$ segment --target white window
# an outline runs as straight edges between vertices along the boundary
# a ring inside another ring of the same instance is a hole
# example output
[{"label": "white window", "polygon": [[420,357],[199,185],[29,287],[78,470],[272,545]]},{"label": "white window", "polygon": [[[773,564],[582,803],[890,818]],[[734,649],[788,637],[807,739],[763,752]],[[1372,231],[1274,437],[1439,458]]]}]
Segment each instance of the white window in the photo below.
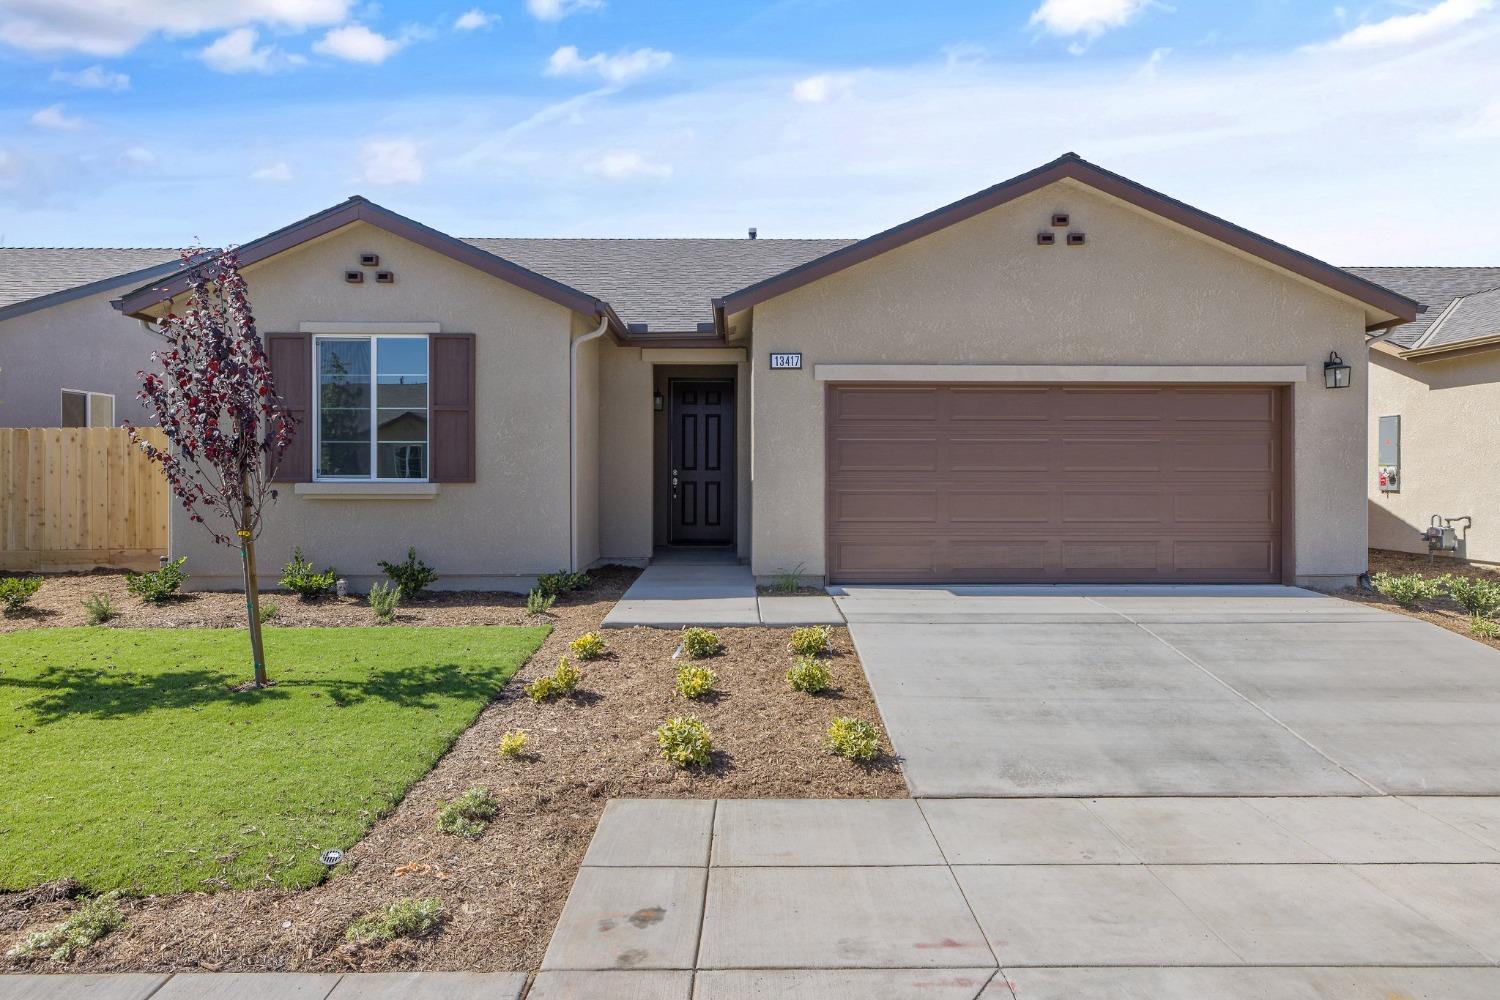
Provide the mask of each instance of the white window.
[{"label": "white window", "polygon": [[314,338],[314,360],[317,376],[315,435],[316,480],[426,480],[428,473],[428,339],[424,336],[391,336],[321,336]]},{"label": "white window", "polygon": [[61,393],[61,427],[109,427],[114,425],[114,395],[105,393],[63,389]]}]

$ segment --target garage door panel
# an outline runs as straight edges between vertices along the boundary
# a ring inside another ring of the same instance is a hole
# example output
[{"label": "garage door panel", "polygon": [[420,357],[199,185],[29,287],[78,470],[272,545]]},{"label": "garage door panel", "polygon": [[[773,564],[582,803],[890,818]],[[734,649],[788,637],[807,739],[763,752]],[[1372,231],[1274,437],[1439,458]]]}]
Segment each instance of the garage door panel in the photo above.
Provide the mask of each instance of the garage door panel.
[{"label": "garage door panel", "polygon": [[1276,390],[1262,387],[1001,387],[964,386],[830,388],[828,439],[828,561],[830,578],[854,582],[1274,582],[1281,574],[1280,411]]}]

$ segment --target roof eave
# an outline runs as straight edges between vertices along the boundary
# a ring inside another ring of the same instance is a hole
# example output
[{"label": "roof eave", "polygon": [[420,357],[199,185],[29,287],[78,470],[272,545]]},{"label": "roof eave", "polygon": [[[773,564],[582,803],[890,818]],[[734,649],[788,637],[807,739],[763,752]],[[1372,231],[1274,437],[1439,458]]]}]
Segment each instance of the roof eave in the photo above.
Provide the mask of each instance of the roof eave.
[{"label": "roof eave", "polygon": [[170,260],[146,268],[142,268],[12,303],[0,309],[0,321],[48,308],[124,285],[148,281],[167,274],[181,265],[179,261]]}]

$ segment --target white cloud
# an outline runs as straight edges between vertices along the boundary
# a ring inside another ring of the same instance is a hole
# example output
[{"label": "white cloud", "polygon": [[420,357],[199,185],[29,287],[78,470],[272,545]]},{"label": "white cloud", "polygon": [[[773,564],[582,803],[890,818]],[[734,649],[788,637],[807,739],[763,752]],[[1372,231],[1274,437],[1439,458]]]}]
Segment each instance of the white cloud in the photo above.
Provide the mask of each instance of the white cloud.
[{"label": "white cloud", "polygon": [[591,172],[610,179],[621,180],[637,178],[664,178],[673,174],[671,165],[651,163],[641,153],[631,150],[621,150],[606,153],[590,166]]},{"label": "white cloud", "polygon": [[313,51],[348,61],[378,65],[408,44],[412,36],[408,34],[398,38],[388,37],[356,23],[332,29],[313,45]]},{"label": "white cloud", "polygon": [[1492,9],[1495,5],[1494,0],[1443,0],[1431,8],[1415,13],[1395,16],[1376,22],[1359,25],[1327,44],[1326,49],[1367,49],[1415,43],[1440,34],[1467,22]]},{"label": "white cloud", "polygon": [[108,70],[101,66],[95,65],[73,72],[54,70],[50,78],[52,82],[68,84],[81,89],[120,91],[128,89],[130,85],[130,77],[125,73]]},{"label": "white cloud", "polygon": [[46,52],[74,51],[99,56],[120,56],[155,34],[184,37],[258,24],[298,30],[341,22],[347,17],[352,0],[236,0],[232,2],[206,2],[202,0],[5,0],[0,3],[0,43],[31,51]]},{"label": "white cloud", "polygon": [[794,100],[801,103],[822,103],[836,97],[847,93],[852,89],[853,79],[852,75],[825,73],[799,80],[793,85],[791,93]]},{"label": "white cloud", "polygon": [[1500,98],[1491,102],[1472,116],[1470,120],[1460,127],[1456,133],[1459,137],[1467,139],[1500,139]]},{"label": "white cloud", "polygon": [[610,55],[599,53],[586,57],[582,57],[576,46],[559,47],[550,57],[546,69],[547,76],[564,76],[596,75],[607,82],[619,84],[666,67],[672,60],[672,53],[648,48],[625,51]]},{"label": "white cloud", "polygon": [[[1030,16],[1029,24],[1034,27],[1040,27],[1052,34],[1068,37],[1081,35],[1091,41],[1109,30],[1125,26],[1152,5],[1152,0],[1045,0]],[[1078,50],[1076,44],[1070,51]]]},{"label": "white cloud", "polygon": [[597,10],[603,6],[603,0],[526,0],[527,11],[534,17],[543,21],[555,22],[575,13],[591,10]]},{"label": "white cloud", "polygon": [[30,122],[33,126],[45,129],[59,131],[74,131],[80,129],[83,124],[82,119],[66,115],[63,104],[54,104],[38,110],[31,115]]},{"label": "white cloud", "polygon": [[119,158],[121,162],[127,166],[138,169],[145,169],[157,166],[158,158],[154,152],[144,146],[136,145],[129,147],[122,151]]},{"label": "white cloud", "polygon": [[287,54],[273,44],[259,45],[259,33],[256,28],[242,27],[227,32],[198,53],[199,58],[211,68],[219,72],[233,74],[254,72],[266,74],[303,64],[306,59],[299,55]]},{"label": "white cloud", "polygon": [[250,176],[252,180],[274,183],[284,183],[293,180],[293,173],[289,164],[284,161],[276,161],[264,165],[253,171]]},{"label": "white cloud", "polygon": [[472,31],[488,27],[498,21],[498,17],[490,14],[478,8],[472,8],[461,15],[454,21],[453,29],[463,31]]},{"label": "white cloud", "polygon": [[360,179],[366,183],[376,185],[416,184],[422,182],[425,172],[418,143],[408,138],[370,140],[362,147],[360,155]]},{"label": "white cloud", "polygon": [[1159,47],[1152,50],[1147,59],[1140,69],[1140,75],[1147,77],[1153,77],[1157,75],[1160,66],[1173,51],[1171,47]]}]

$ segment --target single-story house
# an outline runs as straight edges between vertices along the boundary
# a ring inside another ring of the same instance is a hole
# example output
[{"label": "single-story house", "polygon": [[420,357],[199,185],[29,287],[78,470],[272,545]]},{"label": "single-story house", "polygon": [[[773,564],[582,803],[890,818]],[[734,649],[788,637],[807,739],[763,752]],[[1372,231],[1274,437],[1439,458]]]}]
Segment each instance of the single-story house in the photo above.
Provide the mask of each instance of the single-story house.
[{"label": "single-story house", "polygon": [[140,387],[137,372],[149,366],[150,354],[164,342],[144,324],[110,309],[110,300],[144,282],[163,277],[180,265],[178,251],[156,248],[0,248],[0,427],[114,426],[126,419],[141,423],[146,416],[135,395]]},{"label": "single-story house", "polygon": [[[282,487],[259,552],[268,583],[295,546],[363,588],[411,544],[451,587],[528,588],[538,572],[610,562],[645,563],[664,545],[729,546],[763,579],[789,572],[833,582],[1350,582],[1366,568],[1367,341],[1419,315],[1416,299],[1272,241],[1070,155],[864,240],[457,239],[356,197],[239,248],[244,271],[282,395],[303,429],[281,468]],[[195,586],[236,586],[239,558],[180,517],[172,524],[172,554],[188,556]],[[153,321],[184,288],[180,275],[167,275],[116,295],[121,315]]]},{"label": "single-story house", "polygon": [[1424,552],[1430,550],[1422,535],[1430,526],[1452,524],[1456,548],[1450,554],[1473,561],[1500,563],[1500,401],[1500,267],[1369,267],[1350,270],[1429,305],[1425,315],[1372,341],[1370,361],[1369,501],[1371,546],[1399,551]]}]

